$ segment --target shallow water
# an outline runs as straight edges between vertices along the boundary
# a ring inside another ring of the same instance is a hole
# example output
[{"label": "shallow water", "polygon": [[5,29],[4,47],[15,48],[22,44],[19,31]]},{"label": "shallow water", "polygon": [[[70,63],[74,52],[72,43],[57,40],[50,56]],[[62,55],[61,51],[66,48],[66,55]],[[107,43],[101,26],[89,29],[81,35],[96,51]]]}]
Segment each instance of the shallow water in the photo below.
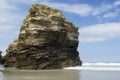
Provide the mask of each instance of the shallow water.
[{"label": "shallow water", "polygon": [[85,70],[87,71],[81,70],[83,71],[79,70],[59,70],[53,71],[55,70],[45,71],[20,71],[17,70],[13,71],[8,71],[0,72],[0,80],[119,80],[120,78],[119,74],[120,74],[119,70],[118,72],[114,71],[91,71],[87,70],[89,71]]},{"label": "shallow water", "polygon": [[120,78],[120,70],[113,70],[115,69],[111,70],[107,69],[108,70],[104,70],[100,69],[102,70],[89,69],[85,69],[80,67],[80,69],[76,69],[76,67],[75,67],[72,69],[70,68],[58,70],[24,70],[10,69],[6,69],[2,71],[0,71],[0,80],[119,80]]},{"label": "shallow water", "polygon": [[13,70],[9,71],[4,71],[0,73],[0,80],[79,80],[80,79],[79,75],[79,71],[77,71],[71,70],[73,71],[67,70],[52,70],[46,71],[48,70],[38,71],[24,70],[21,71],[17,70],[11,71]]}]

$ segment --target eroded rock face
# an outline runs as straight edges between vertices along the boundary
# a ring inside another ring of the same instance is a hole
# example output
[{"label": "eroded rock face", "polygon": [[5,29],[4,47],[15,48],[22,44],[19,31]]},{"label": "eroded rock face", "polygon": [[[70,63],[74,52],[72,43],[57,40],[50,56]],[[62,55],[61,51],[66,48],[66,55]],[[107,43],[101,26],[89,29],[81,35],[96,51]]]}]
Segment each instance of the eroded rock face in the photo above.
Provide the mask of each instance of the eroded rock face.
[{"label": "eroded rock face", "polygon": [[4,62],[3,62],[5,67],[15,67],[16,65],[17,51],[17,44],[18,40],[16,40],[12,43],[11,43],[6,51],[7,53],[5,57],[4,55]]},{"label": "eroded rock face", "polygon": [[66,67],[71,66],[81,65],[82,63],[79,57],[78,50],[77,52],[78,42],[78,37],[79,33],[78,32],[78,28],[76,27],[70,22],[65,18],[59,10],[56,10],[46,6],[42,5],[35,4],[30,8],[29,13],[25,20],[24,21],[19,34],[19,38],[14,42],[11,44],[7,50],[7,54],[4,59],[4,66],[9,67],[14,67],[26,69],[54,69]]}]

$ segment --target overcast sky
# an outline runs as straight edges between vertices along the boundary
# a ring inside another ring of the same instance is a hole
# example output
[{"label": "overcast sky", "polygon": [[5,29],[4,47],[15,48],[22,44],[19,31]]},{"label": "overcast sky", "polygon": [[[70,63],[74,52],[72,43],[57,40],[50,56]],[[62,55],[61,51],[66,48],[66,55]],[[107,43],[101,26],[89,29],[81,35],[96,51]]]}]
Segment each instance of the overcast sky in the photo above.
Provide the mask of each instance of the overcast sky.
[{"label": "overcast sky", "polygon": [[49,6],[58,9],[62,11],[64,16],[70,21],[72,21],[79,29],[80,34],[79,39],[80,43],[78,49],[80,56],[84,63],[85,62],[120,62],[120,0],[0,0],[0,48],[5,54],[5,51],[10,43],[14,41],[13,40],[17,39],[19,32],[20,28],[25,17],[28,13],[29,7],[30,9],[31,4],[35,3],[48,5]]}]

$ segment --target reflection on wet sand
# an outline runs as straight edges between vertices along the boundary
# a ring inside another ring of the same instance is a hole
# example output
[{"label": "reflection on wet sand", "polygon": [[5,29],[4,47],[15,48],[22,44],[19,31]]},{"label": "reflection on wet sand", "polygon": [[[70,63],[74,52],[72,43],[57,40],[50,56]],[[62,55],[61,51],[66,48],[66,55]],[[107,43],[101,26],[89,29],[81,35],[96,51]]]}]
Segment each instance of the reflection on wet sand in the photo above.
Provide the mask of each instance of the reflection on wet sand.
[{"label": "reflection on wet sand", "polygon": [[0,80],[6,80],[3,74],[3,72],[0,72]]},{"label": "reflection on wet sand", "polygon": [[74,70],[41,70],[37,71],[33,70],[6,70],[0,73],[3,75],[0,75],[0,80],[80,80],[80,71]]}]

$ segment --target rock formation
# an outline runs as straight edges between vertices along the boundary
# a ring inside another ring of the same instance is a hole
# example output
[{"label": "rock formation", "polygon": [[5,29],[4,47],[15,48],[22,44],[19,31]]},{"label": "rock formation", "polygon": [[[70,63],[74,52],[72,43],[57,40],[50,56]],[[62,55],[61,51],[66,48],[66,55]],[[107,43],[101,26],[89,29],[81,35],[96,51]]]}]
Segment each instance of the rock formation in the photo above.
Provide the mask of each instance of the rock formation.
[{"label": "rock formation", "polygon": [[2,63],[2,51],[0,49],[0,63]]},{"label": "rock formation", "polygon": [[28,15],[24,21],[19,34],[19,38],[9,45],[6,56],[4,58],[4,66],[7,67],[15,67],[23,69],[56,69],[71,66],[81,65],[82,63],[79,57],[79,54],[77,50],[78,44],[78,37],[79,33],[78,32],[78,28],[73,25],[73,23],[69,22],[62,14],[59,10],[53,9],[49,7],[43,5],[35,4],[30,8],[29,13]]}]

